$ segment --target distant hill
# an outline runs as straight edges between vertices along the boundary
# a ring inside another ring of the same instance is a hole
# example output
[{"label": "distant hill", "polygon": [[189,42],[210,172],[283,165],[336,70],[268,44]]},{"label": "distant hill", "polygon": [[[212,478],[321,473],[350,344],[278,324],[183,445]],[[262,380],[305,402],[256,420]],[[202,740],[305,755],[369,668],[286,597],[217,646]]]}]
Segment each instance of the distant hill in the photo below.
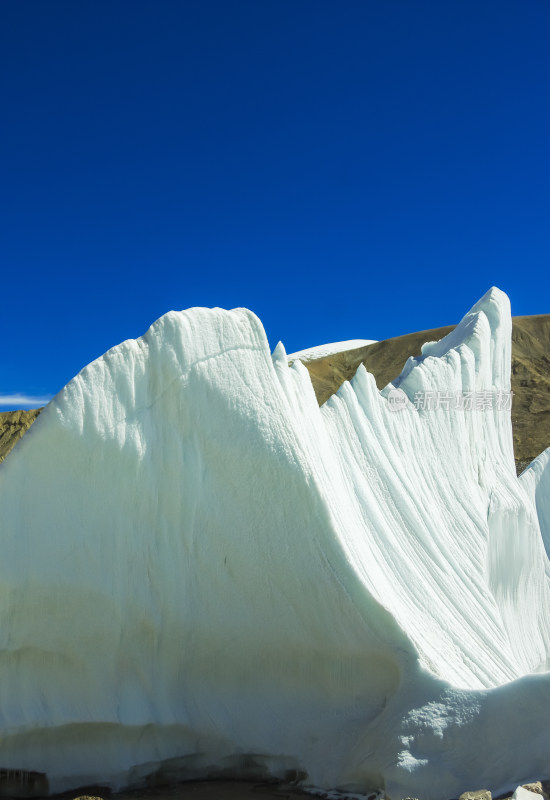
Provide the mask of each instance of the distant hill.
[{"label": "distant hill", "polygon": [[[519,473],[550,444],[550,315],[513,317],[512,350],[512,389],[513,393],[512,418],[516,466]],[[409,334],[306,361],[319,404],[323,404],[347,380],[351,380],[361,362],[374,376],[380,390],[398,376],[409,356],[420,356],[422,344],[428,341],[437,341],[449,333],[455,325]],[[0,463],[35,421],[40,410],[0,412]]]},{"label": "distant hill", "polygon": [[0,412],[0,463],[4,460],[7,455],[32,424],[40,412],[40,408],[30,410],[20,410],[8,412]]}]

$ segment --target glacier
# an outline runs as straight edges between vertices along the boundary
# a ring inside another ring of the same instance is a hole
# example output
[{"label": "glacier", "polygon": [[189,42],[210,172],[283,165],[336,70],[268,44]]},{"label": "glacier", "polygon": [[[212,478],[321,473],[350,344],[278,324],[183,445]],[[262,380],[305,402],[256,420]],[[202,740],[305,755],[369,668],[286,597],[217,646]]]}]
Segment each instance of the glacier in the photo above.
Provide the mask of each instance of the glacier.
[{"label": "glacier", "polygon": [[359,349],[377,342],[377,340],[356,339],[354,340],[348,340],[316,346],[298,351],[287,355],[288,361],[292,362],[299,359],[303,362],[307,362],[346,351],[350,350]]},{"label": "glacier", "polygon": [[478,393],[501,395],[510,392],[511,315],[507,295],[492,288],[445,339],[424,345],[421,357],[408,360],[400,376],[381,393],[364,367],[319,409],[307,370],[298,359],[290,366],[282,343],[271,353],[261,321],[249,310],[195,309],[163,315],[142,338],[123,342],[83,369],[49,404],[0,468],[0,676],[0,768],[46,772],[51,793],[97,783],[116,789],[141,785],[150,776],[206,777],[293,776],[305,786],[349,792],[383,791],[389,799],[411,796],[439,800],[482,786],[498,793],[549,775],[550,727],[546,715],[550,697],[550,450],[540,455],[518,479],[515,474],[510,409],[494,403],[483,409],[416,403],[418,396]]}]

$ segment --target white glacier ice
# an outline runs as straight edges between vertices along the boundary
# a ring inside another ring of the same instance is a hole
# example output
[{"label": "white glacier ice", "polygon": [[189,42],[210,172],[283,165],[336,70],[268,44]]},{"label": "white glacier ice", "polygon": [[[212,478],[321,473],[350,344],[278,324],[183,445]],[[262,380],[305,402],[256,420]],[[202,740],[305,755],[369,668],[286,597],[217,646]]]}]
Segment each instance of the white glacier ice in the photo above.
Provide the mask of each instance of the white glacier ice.
[{"label": "white glacier ice", "polygon": [[[535,505],[542,537],[547,556],[550,558],[550,448],[548,448],[535,459],[520,476],[520,481],[526,486]],[[550,562],[546,562],[546,566],[550,576]]]},{"label": "white glacier ice", "polygon": [[[410,359],[399,378],[381,393],[364,367],[319,409],[306,368],[298,360],[290,368],[282,344],[271,355],[261,323],[249,310],[194,309],[166,314],[140,339],[123,342],[81,371],[49,404],[0,469],[0,621],[0,767],[46,772],[52,792],[99,782],[117,788],[135,785],[158,770],[182,777],[295,773],[306,785],[349,792],[384,790],[391,799],[410,796],[439,800],[482,786],[497,792],[548,775],[550,676],[550,566],[550,471],[548,450],[518,480],[515,474],[509,409],[494,402],[482,409],[456,408],[443,398],[474,393],[492,398],[509,393],[511,321],[508,298],[493,288],[447,338],[425,346],[421,359]],[[387,400],[398,390],[405,401],[398,409]],[[443,400],[435,404],[414,402],[429,393]]]},{"label": "white glacier ice", "polygon": [[361,348],[371,344],[376,343],[377,340],[355,339],[320,345],[295,352],[287,356],[289,363],[299,359],[303,362],[307,362],[342,352]]}]

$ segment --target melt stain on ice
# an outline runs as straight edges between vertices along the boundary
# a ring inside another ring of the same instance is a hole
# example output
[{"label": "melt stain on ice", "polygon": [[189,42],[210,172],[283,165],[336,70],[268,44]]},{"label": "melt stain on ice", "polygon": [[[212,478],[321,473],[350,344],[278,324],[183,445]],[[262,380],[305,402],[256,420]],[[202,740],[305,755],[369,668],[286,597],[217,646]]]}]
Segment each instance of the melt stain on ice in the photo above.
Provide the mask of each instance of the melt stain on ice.
[{"label": "melt stain on ice", "polygon": [[[84,369],[53,399],[0,470],[2,557],[0,564],[0,731],[3,766],[47,772],[52,792],[106,780],[114,788],[136,785],[158,769],[190,778],[256,772],[280,777],[293,770],[319,789],[361,793],[382,789],[393,798],[413,794],[427,800],[455,796],[470,786],[485,785],[496,791],[546,773],[550,736],[545,707],[550,695],[548,668],[550,625],[548,542],[548,451],[516,479],[509,410],[405,409],[396,414],[364,368],[319,410],[306,368],[297,359],[291,368],[281,344],[271,356],[261,323],[249,310],[193,309],[163,316],[140,340],[124,342]],[[410,359],[396,384],[412,400],[417,391],[509,391],[511,317],[507,296],[491,289],[446,339],[426,345],[420,359]]]}]

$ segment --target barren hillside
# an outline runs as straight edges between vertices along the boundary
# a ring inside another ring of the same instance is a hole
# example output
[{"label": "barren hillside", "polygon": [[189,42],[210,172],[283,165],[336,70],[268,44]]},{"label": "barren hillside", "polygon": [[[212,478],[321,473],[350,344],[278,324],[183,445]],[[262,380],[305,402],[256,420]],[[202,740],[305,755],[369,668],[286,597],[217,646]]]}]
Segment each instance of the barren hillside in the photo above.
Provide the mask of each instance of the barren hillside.
[{"label": "barren hillside", "polygon": [[4,460],[6,456],[20,439],[32,424],[40,412],[39,408],[31,410],[21,410],[9,412],[0,412],[0,462]]}]

